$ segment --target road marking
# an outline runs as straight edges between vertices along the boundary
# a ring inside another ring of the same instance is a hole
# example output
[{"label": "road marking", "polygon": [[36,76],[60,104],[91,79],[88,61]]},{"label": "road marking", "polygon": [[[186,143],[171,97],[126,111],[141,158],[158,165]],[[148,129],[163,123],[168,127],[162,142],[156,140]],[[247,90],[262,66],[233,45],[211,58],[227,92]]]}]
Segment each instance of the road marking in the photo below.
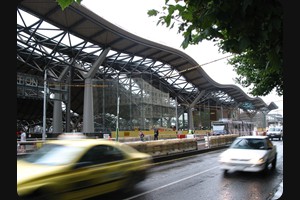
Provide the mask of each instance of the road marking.
[{"label": "road marking", "polygon": [[217,166],[212,168],[211,168],[195,174],[184,178],[170,183],[159,187],[155,189],[142,193],[136,195],[128,198],[122,200],[128,200],[136,198],[149,193],[162,189],[167,187],[178,183],[194,177],[210,171],[214,169],[219,168],[219,166]]}]

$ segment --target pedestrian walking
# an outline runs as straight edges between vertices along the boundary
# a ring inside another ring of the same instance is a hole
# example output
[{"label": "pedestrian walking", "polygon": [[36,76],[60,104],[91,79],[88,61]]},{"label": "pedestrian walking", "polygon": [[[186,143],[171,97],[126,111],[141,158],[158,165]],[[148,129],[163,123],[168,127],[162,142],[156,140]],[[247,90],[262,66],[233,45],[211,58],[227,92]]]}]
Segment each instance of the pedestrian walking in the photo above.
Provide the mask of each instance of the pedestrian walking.
[{"label": "pedestrian walking", "polygon": [[[27,138],[26,133],[23,129],[20,135],[20,142],[26,142],[26,136]],[[20,149],[22,153],[26,152],[25,144],[20,144]]]},{"label": "pedestrian walking", "polygon": [[158,129],[154,129],[154,140],[158,140],[159,133]]},{"label": "pedestrian walking", "polygon": [[144,134],[141,129],[140,131],[139,129],[139,136],[141,141],[144,141]]}]

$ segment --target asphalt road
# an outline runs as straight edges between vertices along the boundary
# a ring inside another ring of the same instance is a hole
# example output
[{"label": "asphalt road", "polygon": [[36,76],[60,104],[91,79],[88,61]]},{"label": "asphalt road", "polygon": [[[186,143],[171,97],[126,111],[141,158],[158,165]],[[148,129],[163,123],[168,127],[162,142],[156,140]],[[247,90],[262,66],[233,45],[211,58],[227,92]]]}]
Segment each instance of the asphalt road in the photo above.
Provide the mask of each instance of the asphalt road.
[{"label": "asphalt road", "polygon": [[135,190],[130,193],[123,193],[117,192],[93,199],[94,200],[112,199],[116,200],[120,199],[127,200],[182,200],[186,199],[191,200],[239,200],[243,199],[252,200],[267,200],[276,199],[280,197],[282,193],[283,179],[283,141],[272,141],[277,145],[278,153],[276,169],[267,174],[240,172],[231,172],[228,176],[224,176],[223,172],[219,167],[217,160],[218,156],[224,149],[208,152],[174,160],[159,162],[154,165],[148,178],[137,186]]}]

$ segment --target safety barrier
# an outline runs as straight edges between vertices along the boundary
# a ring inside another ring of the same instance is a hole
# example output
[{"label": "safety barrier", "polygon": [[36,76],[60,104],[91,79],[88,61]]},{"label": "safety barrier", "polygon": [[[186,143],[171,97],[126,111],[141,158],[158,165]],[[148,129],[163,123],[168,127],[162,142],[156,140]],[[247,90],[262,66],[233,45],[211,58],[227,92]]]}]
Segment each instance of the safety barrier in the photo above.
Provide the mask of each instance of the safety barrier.
[{"label": "safety barrier", "polygon": [[[174,154],[184,152],[198,150],[198,142],[200,137],[195,136],[194,134],[194,138],[180,138],[160,140],[150,140],[149,136],[145,141],[142,141],[138,138],[130,138],[132,139],[121,141],[131,146],[141,152],[147,153],[153,156],[158,156]],[[211,148],[229,145],[239,135],[235,134],[230,135],[214,136],[202,136],[205,141],[205,148]],[[23,142],[17,141],[17,156],[32,152],[36,150],[41,147],[44,141],[29,141]],[[19,146],[25,145],[25,151]],[[110,138],[111,140],[115,140],[115,138]]]},{"label": "safety barrier", "polygon": [[239,136],[238,134],[231,134],[229,135],[212,136],[204,136],[206,149],[207,148],[210,148],[215,147],[228,145],[232,143],[235,138]]},{"label": "safety barrier", "polygon": [[[123,142],[131,146],[139,151],[147,153],[153,156],[167,155],[169,154],[182,152],[194,150],[197,150],[197,140],[195,139],[170,139],[166,140],[162,140],[140,141],[131,141]],[[34,151],[41,147],[44,142],[45,141],[29,141],[23,142],[17,141],[17,155],[20,155],[33,152]],[[24,149],[20,148],[22,145],[26,147]]]},{"label": "safety barrier", "polygon": [[17,154],[29,153],[34,151],[41,147],[44,142],[44,141],[39,140],[41,141],[17,141]]},{"label": "safety barrier", "polygon": [[167,140],[161,140],[145,142],[137,142],[131,143],[133,142],[126,143],[139,151],[147,153],[153,156],[169,155],[170,154],[188,151],[195,150],[197,150],[198,144],[197,146],[197,141],[194,139],[171,139]]}]

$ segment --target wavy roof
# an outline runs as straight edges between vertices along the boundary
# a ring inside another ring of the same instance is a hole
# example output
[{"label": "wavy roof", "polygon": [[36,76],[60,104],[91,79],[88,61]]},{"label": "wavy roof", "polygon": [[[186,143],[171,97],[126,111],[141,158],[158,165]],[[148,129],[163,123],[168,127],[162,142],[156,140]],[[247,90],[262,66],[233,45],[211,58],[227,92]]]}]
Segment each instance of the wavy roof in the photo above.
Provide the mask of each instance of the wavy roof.
[{"label": "wavy roof", "polygon": [[[29,19],[26,25],[17,22],[17,72],[36,75],[43,77],[43,69],[35,67],[37,62],[41,66],[46,66],[52,70],[53,76],[57,78],[62,72],[62,63],[69,67],[71,59],[59,58],[61,54],[73,59],[80,60],[81,67],[74,68],[79,71],[88,71],[89,67],[83,67],[87,63],[93,64],[100,53],[107,47],[111,48],[112,53],[106,57],[105,65],[116,70],[107,72],[108,77],[114,73],[121,74],[126,72],[131,73],[144,73],[145,78],[149,73],[156,81],[152,82],[153,86],[169,93],[172,98],[178,97],[178,102],[182,104],[191,104],[201,92],[206,94],[197,102],[200,103],[212,99],[222,105],[232,107],[239,107],[245,111],[256,110],[269,111],[278,107],[272,102],[269,106],[259,97],[254,98],[250,97],[241,89],[237,86],[232,84],[228,85],[220,84],[211,79],[193,58],[181,51],[146,39],[130,33],[107,21],[82,5],[74,4],[62,11],[55,0],[24,0],[18,2],[17,8],[17,12],[26,12],[35,18],[29,25]],[[67,46],[63,41],[62,37],[69,34],[81,39],[81,42],[71,42]],[[77,100],[77,108],[72,108],[80,112],[83,99]],[[42,31],[43,23],[51,24],[52,28]],[[74,78],[83,79],[79,72]],[[51,31],[57,31],[54,35],[48,35]],[[81,96],[80,94],[72,92],[72,95]],[[42,44],[45,48],[36,48]],[[52,51],[46,51],[45,47],[49,48]],[[77,88],[76,92],[84,92]],[[163,85],[163,87],[158,87],[158,84]],[[58,68],[56,63],[60,63]]]}]

